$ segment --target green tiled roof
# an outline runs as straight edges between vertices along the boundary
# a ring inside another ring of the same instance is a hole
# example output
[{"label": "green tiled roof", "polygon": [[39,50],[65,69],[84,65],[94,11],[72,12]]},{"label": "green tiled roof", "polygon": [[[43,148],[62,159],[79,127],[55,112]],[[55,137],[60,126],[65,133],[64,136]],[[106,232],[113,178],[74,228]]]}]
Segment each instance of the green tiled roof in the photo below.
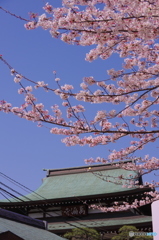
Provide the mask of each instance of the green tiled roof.
[{"label": "green tiled roof", "polygon": [[60,240],[64,239],[54,234],[49,232],[50,231],[45,230],[30,226],[25,224],[10,220],[2,218],[0,218],[0,233],[3,233],[9,231],[20,237],[25,240],[32,240],[30,239],[39,240]]},{"label": "green tiled roof", "polygon": [[[102,175],[115,177],[123,175],[125,179],[126,178],[130,178],[129,177],[130,172],[134,176],[137,174],[134,172],[127,171],[123,169],[111,169],[109,170],[97,171],[93,173],[86,170],[85,172],[76,173],[72,173],[60,175],[53,175],[48,177],[44,179],[43,184],[34,192],[42,196],[46,199],[57,199],[74,197],[78,197],[104,194],[108,194],[126,191],[132,189],[123,188],[121,184],[117,184],[105,181],[96,176],[95,173],[102,173]],[[39,196],[33,193],[27,196],[27,197],[33,200],[39,200],[40,198]],[[112,178],[108,178],[112,181],[114,181],[114,179]]]},{"label": "green tiled roof", "polygon": [[[123,188],[121,184],[112,183],[112,181],[116,180],[118,176],[123,176],[126,180],[126,178],[130,178],[130,173],[134,177],[138,174],[133,171],[129,171],[122,169],[113,167],[106,165],[95,165],[90,167],[92,168],[87,167],[71,168],[67,169],[49,170],[49,175],[44,179],[42,184],[36,191],[29,194],[24,197],[20,197],[24,202],[31,201],[35,201],[47,199],[47,200],[52,199],[57,199],[79,197],[98,195],[106,194],[119,193],[135,189],[133,188]],[[100,179],[103,178],[110,175],[112,177],[107,177],[107,180],[110,180],[110,182]],[[12,202],[19,202],[19,200],[13,200],[12,198]],[[102,174],[101,178],[98,175]],[[7,202],[7,200],[4,201]]]},{"label": "green tiled roof", "polygon": [[81,221],[74,221],[66,223],[61,222],[51,223],[48,224],[48,230],[66,230],[78,227],[82,227],[84,226],[90,228],[92,228],[105,227],[106,230],[106,227],[114,226],[119,226],[143,223],[147,223],[152,222],[152,218],[153,217],[140,215],[140,216],[127,217],[123,218],[112,218],[99,220]]}]

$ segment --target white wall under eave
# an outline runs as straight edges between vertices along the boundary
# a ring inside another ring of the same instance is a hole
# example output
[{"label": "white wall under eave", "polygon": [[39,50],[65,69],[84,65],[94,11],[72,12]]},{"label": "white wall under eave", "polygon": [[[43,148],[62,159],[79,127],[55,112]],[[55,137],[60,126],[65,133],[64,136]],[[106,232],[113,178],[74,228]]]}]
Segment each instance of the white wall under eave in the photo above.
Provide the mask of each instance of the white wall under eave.
[{"label": "white wall under eave", "polygon": [[152,210],[152,218],[153,230],[153,234],[157,236],[153,236],[153,239],[155,240],[159,240],[159,200],[158,200],[154,202],[153,202],[151,206]]},{"label": "white wall under eave", "polygon": [[50,217],[57,217],[62,216],[62,212],[60,211],[47,211],[45,214],[45,215],[47,218]]},{"label": "white wall under eave", "polygon": [[28,216],[32,218],[36,218],[34,219],[39,218],[43,218],[43,213],[29,213]]},{"label": "white wall under eave", "polygon": [[103,211],[99,209],[88,209],[88,214],[101,213],[103,213]]}]

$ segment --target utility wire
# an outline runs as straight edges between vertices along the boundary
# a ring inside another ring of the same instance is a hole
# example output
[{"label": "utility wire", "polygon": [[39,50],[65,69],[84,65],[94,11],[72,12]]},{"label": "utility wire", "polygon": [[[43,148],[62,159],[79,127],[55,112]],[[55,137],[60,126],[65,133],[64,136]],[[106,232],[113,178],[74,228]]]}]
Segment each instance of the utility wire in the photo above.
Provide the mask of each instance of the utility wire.
[{"label": "utility wire", "polygon": [[[2,191],[8,194],[14,198],[18,199],[18,200],[22,201],[20,198],[9,192],[3,188],[0,187],[0,191]],[[25,202],[24,200],[23,202]]]},{"label": "utility wire", "polygon": [[[53,206],[49,201],[48,203],[48,199],[47,199],[41,195],[35,192],[29,188],[22,184],[17,181],[16,181],[12,178],[11,178],[5,174],[1,172],[0,173],[4,178],[9,179],[9,181],[16,185],[16,186],[20,186],[21,188],[27,192],[28,192],[28,191],[33,193],[39,197],[40,197],[40,201],[41,200],[43,199],[44,203],[51,204]],[[41,210],[47,215],[51,217],[55,217],[53,215],[47,212],[42,209],[37,207],[37,209]],[[77,225],[71,224],[71,223],[67,221],[62,221],[65,223],[69,224],[69,225],[80,229],[82,228],[75,226]],[[77,223],[83,227],[87,227],[87,225],[81,223],[76,221],[76,223]],[[72,215],[71,217],[77,220],[81,220],[81,219]],[[22,196],[24,197],[30,201],[34,201],[28,197]],[[19,200],[25,203],[26,201],[23,200],[19,198],[18,199]],[[103,229],[100,227],[97,228],[103,231],[105,231],[105,229]],[[54,211],[58,216],[62,216],[59,214],[55,211]],[[17,198],[17,197],[12,194],[10,195],[13,196],[17,199]],[[93,222],[96,222],[92,220],[90,220]],[[19,192],[17,193],[21,195]],[[83,201],[81,200],[80,200],[81,202]],[[18,191],[13,191],[16,192]],[[12,189],[11,187],[10,189]],[[26,213],[25,214],[26,216]]]},{"label": "utility wire", "polygon": [[[20,193],[7,185],[1,182],[0,183],[0,184],[4,186],[14,192],[18,194],[19,195],[21,195],[21,193]],[[28,197],[24,196],[22,196],[28,200],[30,200]]]},{"label": "utility wire", "polygon": [[10,199],[5,196],[5,193],[4,195],[1,191],[0,194],[10,202],[11,202]]},{"label": "utility wire", "polygon": [[[13,197],[11,198],[17,200],[17,196],[16,196],[13,194],[12,194],[4,189],[1,188],[0,190],[0,194],[5,198],[11,203],[13,203],[10,198],[6,197],[7,194],[9,197]],[[26,211],[25,213],[20,207],[19,211],[24,215],[26,215]],[[28,217],[32,219],[34,219],[29,216]],[[4,193],[5,191],[5,195]]]},{"label": "utility wire", "polygon": [[[74,224],[67,221],[63,221],[61,222],[66,223],[72,227],[74,227],[80,229],[89,233],[89,231],[86,231],[88,230],[81,228],[83,227],[87,227],[87,226],[81,223],[77,222],[75,223],[79,223],[78,224],[83,226],[81,227],[79,227]],[[17,197],[13,194],[12,194],[4,189],[2,188],[0,188],[0,191],[6,192],[5,193],[13,198],[20,200],[22,199],[19,198]],[[53,217],[54,217],[53,215],[49,213],[38,207],[35,207],[38,209],[43,211],[44,214],[45,212],[48,216]],[[5,195],[1,193],[3,196],[12,203],[7,197],[5,197]],[[27,214],[23,212],[21,208],[20,210],[22,212],[26,215]],[[56,214],[60,216],[56,211],[54,211]],[[35,219],[33,218],[29,216],[29,218]],[[24,201],[22,200],[25,204],[26,201]],[[27,198],[30,200],[32,199]],[[74,216],[71,217],[75,218]]]},{"label": "utility wire", "polygon": [[13,183],[17,186],[19,186],[19,187],[27,192],[30,192],[28,193],[32,192],[32,190],[23,185],[10,177],[5,174],[1,172],[0,171],[0,175],[2,175],[2,177],[3,177],[12,183]]}]

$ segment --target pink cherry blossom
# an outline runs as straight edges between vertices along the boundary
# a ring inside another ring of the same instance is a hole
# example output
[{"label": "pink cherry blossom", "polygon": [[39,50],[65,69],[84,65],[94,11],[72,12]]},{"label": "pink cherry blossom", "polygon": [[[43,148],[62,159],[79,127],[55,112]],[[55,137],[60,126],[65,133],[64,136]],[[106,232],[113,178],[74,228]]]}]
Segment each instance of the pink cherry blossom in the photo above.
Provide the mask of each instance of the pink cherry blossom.
[{"label": "pink cherry blossom", "polygon": [[[159,134],[159,112],[158,108],[159,102],[159,47],[158,38],[159,32],[158,28],[159,24],[159,0],[148,1],[130,0],[109,1],[105,0],[94,0],[90,1],[80,0],[62,0],[62,6],[55,8],[47,2],[44,7],[44,13],[31,21],[27,21],[24,28],[31,30],[39,27],[45,30],[49,30],[52,37],[58,38],[68,44],[84,46],[89,46],[89,50],[86,54],[85,60],[91,62],[99,58],[108,61],[111,56],[116,56],[120,58],[122,62],[121,69],[115,69],[113,65],[109,70],[106,65],[106,70],[107,75],[105,79],[98,79],[92,76],[85,76],[76,91],[72,84],[60,84],[64,80],[56,77],[56,71],[53,71],[58,88],[52,88],[46,83],[40,79],[36,82],[22,75],[18,72],[1,56],[1,61],[8,66],[14,79],[20,86],[18,93],[25,97],[23,101],[18,108],[3,100],[0,103],[0,111],[7,113],[12,113],[24,119],[42,124],[46,123],[51,125],[50,132],[53,134],[64,135],[62,142],[67,146],[76,146],[74,145],[94,147],[100,145],[108,146],[110,143],[111,147],[108,156],[95,158],[91,157],[84,161],[89,164],[96,163],[108,163],[119,167],[128,171],[136,171],[139,177],[159,169],[159,159],[154,156],[149,157],[148,155],[140,157],[140,151],[145,148],[150,143],[154,143],[158,142]],[[108,207],[100,205],[92,205],[91,208],[99,208],[104,211],[117,211],[126,210],[139,207],[149,203],[159,198],[159,193],[152,188],[159,186],[159,182],[154,182],[139,184],[139,180],[133,179],[131,175],[126,179],[121,175],[113,178],[107,176],[106,181],[121,184],[122,187],[131,188],[137,187],[143,189],[149,187],[154,190],[145,193],[145,199],[136,199],[130,204],[127,202],[119,203],[114,201],[114,206]],[[38,100],[35,89],[43,88],[58,96],[62,99],[62,107],[56,104],[51,107],[46,109],[45,105]],[[23,86],[23,82],[29,82],[30,86]],[[122,147],[119,142],[126,139]],[[88,108],[89,104],[91,105],[91,114]],[[94,110],[97,105],[98,103],[98,110]],[[130,160],[127,164],[124,160]]]}]

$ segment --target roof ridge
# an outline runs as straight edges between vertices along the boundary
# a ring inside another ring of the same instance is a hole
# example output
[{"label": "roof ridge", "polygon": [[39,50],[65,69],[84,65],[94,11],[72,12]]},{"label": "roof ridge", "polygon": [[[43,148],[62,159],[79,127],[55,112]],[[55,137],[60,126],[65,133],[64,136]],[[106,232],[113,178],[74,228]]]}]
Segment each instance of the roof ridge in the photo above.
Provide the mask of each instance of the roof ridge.
[{"label": "roof ridge", "polygon": [[86,172],[90,171],[88,172],[98,171],[114,169],[119,169],[119,166],[115,166],[118,164],[132,162],[132,160],[127,160],[127,161],[111,163],[107,164],[99,164],[83,166],[75,167],[64,168],[52,169],[44,169],[42,170],[47,171],[47,177],[51,176],[67,174],[82,173]]},{"label": "roof ridge", "polygon": [[46,229],[45,222],[37,219],[34,219],[30,217],[20,214],[16,213],[0,208],[0,217],[3,218],[11,220],[22,223],[33,226],[38,228],[45,229]]},{"label": "roof ridge", "polygon": [[82,166],[70,167],[63,168],[51,169],[43,169],[43,171],[56,171],[60,170],[58,171],[63,170],[74,169],[78,169],[82,168],[85,169],[83,168],[93,167],[108,166],[115,166],[117,164],[131,162],[134,160],[127,160],[123,161],[122,162],[120,161],[111,163],[107,163],[103,164],[104,163],[99,164],[89,165]]}]

